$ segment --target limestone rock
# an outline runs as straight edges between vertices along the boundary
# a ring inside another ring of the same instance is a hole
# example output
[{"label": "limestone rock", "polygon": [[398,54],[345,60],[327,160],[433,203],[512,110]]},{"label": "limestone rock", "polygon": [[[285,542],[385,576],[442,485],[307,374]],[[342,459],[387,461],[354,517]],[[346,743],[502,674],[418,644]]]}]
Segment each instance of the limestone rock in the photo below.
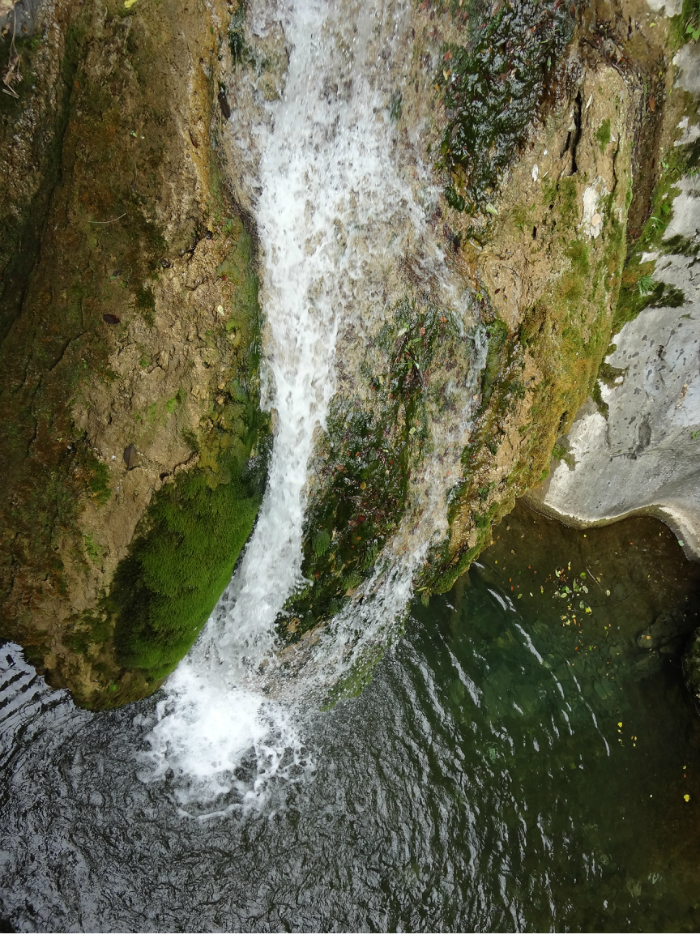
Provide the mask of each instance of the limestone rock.
[{"label": "limestone rock", "polygon": [[[675,57],[676,77],[669,75],[666,100],[658,128],[659,168],[655,174],[648,164],[638,166],[638,177],[652,177],[657,187],[643,217],[644,226],[635,245],[623,276],[623,299],[615,332],[593,391],[598,403],[582,406],[564,442],[573,456],[572,463],[559,462],[544,485],[532,493],[532,499],[578,526],[608,522],[633,513],[657,515],[672,527],[689,555],[700,556],[700,282],[696,273],[700,236],[700,183],[697,177],[697,130],[700,119],[700,86],[697,81],[698,45],[688,42]],[[676,167],[686,165],[686,175]]]},{"label": "limestone rock", "polygon": [[[17,85],[17,98],[0,94],[0,219],[4,228],[0,254],[0,457],[2,468],[0,590],[4,607],[1,635],[23,643],[31,660],[53,685],[70,687],[77,701],[94,707],[121,703],[155,690],[168,666],[138,651],[135,626],[148,627],[148,589],[140,591],[140,617],[116,592],[115,575],[129,561],[132,588],[144,579],[133,550],[145,549],[158,509],[179,493],[185,474],[197,475],[202,502],[246,470],[259,423],[257,369],[249,350],[259,329],[253,241],[228,193],[226,153],[214,151],[214,138],[224,130],[215,90],[232,65],[226,30],[232,7],[220,0],[205,5],[141,3],[127,14],[120,0],[32,4],[36,39],[21,45],[23,72],[34,77]],[[219,595],[213,589],[192,609],[187,636],[170,634],[170,668],[196,637],[203,613]],[[230,486],[228,525],[235,525],[235,496],[241,496],[239,539],[252,524],[257,494],[235,483]],[[238,552],[207,560],[224,584]],[[240,399],[230,388],[237,378],[245,388]],[[232,330],[240,334],[239,347],[228,340]],[[169,577],[174,603],[178,576]]]}]

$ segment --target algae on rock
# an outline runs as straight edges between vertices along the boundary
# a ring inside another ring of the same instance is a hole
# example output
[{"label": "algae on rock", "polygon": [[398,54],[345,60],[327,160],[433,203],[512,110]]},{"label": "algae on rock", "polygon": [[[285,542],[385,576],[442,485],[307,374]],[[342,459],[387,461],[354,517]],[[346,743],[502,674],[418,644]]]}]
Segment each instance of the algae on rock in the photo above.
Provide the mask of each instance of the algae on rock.
[{"label": "algae on rock", "polygon": [[[540,482],[549,465],[552,449],[589,393],[609,341],[625,251],[625,233],[642,81],[633,67],[625,71],[601,44],[588,41],[588,33],[603,28],[595,15],[580,11],[575,31],[571,12],[551,3],[532,9],[505,3],[490,24],[475,3],[460,9],[425,3],[414,13],[415,59],[395,119],[398,135],[423,141],[422,158],[432,159],[445,191],[433,213],[435,230],[440,222],[448,263],[471,289],[470,339],[455,341],[449,329],[439,332],[430,363],[430,385],[448,385],[451,367],[458,361],[462,380],[473,382],[474,407],[462,412],[443,404],[426,423],[388,397],[393,365],[389,360],[357,365],[348,392],[337,394],[327,433],[320,437],[311,476],[303,568],[307,588],[292,598],[278,631],[293,643],[304,630],[337,614],[348,601],[366,598],[361,584],[385,563],[417,547],[415,529],[430,540],[430,549],[413,572],[414,583],[423,598],[448,589],[491,540],[491,528],[526,490]],[[393,446],[400,440],[402,457],[410,457],[404,423],[425,446],[412,454],[398,500],[385,487],[402,461]],[[465,432],[455,463],[433,441],[450,418]],[[438,77],[423,93],[439,100],[440,107],[422,108],[415,93],[429,56]],[[419,321],[402,330],[394,348],[399,357],[415,342]],[[493,75],[484,63],[508,58],[518,59],[516,70]],[[545,28],[549,46],[532,50],[532,35]],[[452,324],[455,309],[440,306],[440,317]],[[341,342],[338,347],[341,368],[352,351]],[[471,96],[476,95],[481,124],[474,125]],[[499,118],[520,86],[523,98]],[[409,145],[402,143],[398,158],[410,165]],[[431,502],[424,477],[441,493]],[[419,330],[426,349],[431,335],[427,327]],[[486,343],[485,353],[475,351],[478,340]],[[430,302],[429,285],[420,300]]]}]

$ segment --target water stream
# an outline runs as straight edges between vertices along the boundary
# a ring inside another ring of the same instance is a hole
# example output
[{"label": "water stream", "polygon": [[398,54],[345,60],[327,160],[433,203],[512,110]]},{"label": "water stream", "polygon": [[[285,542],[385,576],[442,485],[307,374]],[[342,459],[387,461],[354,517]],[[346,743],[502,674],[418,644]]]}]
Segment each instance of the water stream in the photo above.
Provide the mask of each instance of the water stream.
[{"label": "water stream", "polygon": [[[213,802],[234,788],[238,801],[252,802],[263,793],[268,779],[277,772],[310,768],[290,705],[322,684],[332,684],[375,640],[386,641],[410,599],[412,574],[436,531],[445,527],[448,470],[428,463],[423,481],[429,492],[424,528],[400,529],[395,544],[389,546],[383,572],[366,585],[373,599],[346,612],[322,639],[293,682],[274,677],[279,667],[273,625],[289,594],[304,583],[301,573],[301,543],[307,488],[307,467],[317,432],[323,428],[335,384],[335,344],[339,328],[376,329],[393,294],[401,296],[394,269],[408,257],[431,280],[433,293],[457,316],[462,330],[469,321],[468,297],[448,267],[412,189],[399,172],[392,154],[395,132],[387,102],[407,50],[408,5],[400,0],[377,0],[372,4],[328,4],[318,0],[251,4],[251,43],[281,33],[289,56],[280,99],[237,109],[232,126],[234,136],[251,140],[258,157],[244,178],[259,233],[263,266],[261,299],[265,317],[264,373],[268,407],[274,410],[275,433],[268,487],[256,527],[235,575],[197,645],[168,682],[167,698],[158,704],[158,723],[149,735],[150,753],[144,757],[143,779],[155,780],[172,773],[184,777],[178,796],[181,804]],[[461,391],[466,403],[438,447],[457,467],[468,431],[472,396],[485,350],[482,346],[471,377]],[[235,775],[236,769],[253,748],[259,763],[254,783],[246,787]],[[253,72],[237,77],[241,85],[256,80]]]}]

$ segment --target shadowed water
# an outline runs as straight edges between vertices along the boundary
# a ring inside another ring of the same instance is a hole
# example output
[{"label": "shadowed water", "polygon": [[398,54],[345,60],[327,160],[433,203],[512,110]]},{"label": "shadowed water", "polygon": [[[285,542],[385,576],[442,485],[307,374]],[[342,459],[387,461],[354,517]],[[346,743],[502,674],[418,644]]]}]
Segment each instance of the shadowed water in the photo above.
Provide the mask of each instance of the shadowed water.
[{"label": "shadowed water", "polygon": [[[0,701],[5,733],[1,794],[2,906],[13,925],[26,930],[291,930],[477,929],[482,930],[696,930],[700,922],[699,721],[683,691],[676,656],[637,648],[636,637],[663,608],[695,606],[700,573],[685,560],[670,532],[652,520],[636,520],[583,535],[518,509],[498,530],[499,540],[451,593],[413,608],[404,637],[385,658],[365,694],[324,714],[310,712],[295,723],[314,768],[283,762],[255,806],[202,820],[182,816],[169,782],[139,782],[137,756],[155,700],[103,715],[79,712],[24,671],[17,651],[5,646]],[[576,578],[589,588],[572,603],[557,595]],[[257,769],[260,756],[252,751],[239,770]]]}]

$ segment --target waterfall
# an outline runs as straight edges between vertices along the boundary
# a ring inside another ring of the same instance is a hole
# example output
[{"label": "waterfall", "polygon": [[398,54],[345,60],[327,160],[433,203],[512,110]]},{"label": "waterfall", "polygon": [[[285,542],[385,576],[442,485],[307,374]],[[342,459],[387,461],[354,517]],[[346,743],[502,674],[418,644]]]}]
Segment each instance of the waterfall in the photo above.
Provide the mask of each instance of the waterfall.
[{"label": "waterfall", "polygon": [[[248,9],[251,37],[281,30],[290,56],[280,99],[263,103],[251,91],[257,105],[233,114],[234,141],[245,147],[252,175],[248,182],[250,204],[257,222],[263,261],[261,299],[264,315],[264,379],[268,407],[274,410],[274,442],[268,485],[257,525],[233,578],[195,647],[166,685],[167,698],[157,705],[157,723],[150,722],[142,778],[152,780],[174,775],[175,796],[184,808],[217,802],[216,809],[259,800],[273,776],[300,777],[314,769],[300,734],[298,710],[291,701],[307,693],[318,679],[329,680],[377,638],[387,638],[387,626],[403,612],[412,593],[412,577],[435,531],[446,531],[445,496],[457,473],[472,410],[470,401],[434,445],[440,457],[428,464],[422,482],[429,505],[423,520],[406,522],[387,549],[388,559],[364,587],[369,599],[343,613],[331,631],[325,632],[287,697],[267,697],[269,675],[278,665],[273,624],[289,595],[301,582],[301,547],[309,459],[336,386],[334,349],[339,328],[381,318],[391,272],[407,253],[428,269],[448,303],[467,315],[464,287],[454,282],[412,186],[398,169],[391,151],[396,133],[388,104],[392,92],[407,69],[410,6],[407,0],[337,3],[317,0],[257,1]],[[429,169],[415,161],[412,176],[430,179]],[[463,395],[470,400],[482,358]],[[436,191],[423,183],[424,198],[436,198]],[[446,457],[453,470],[438,466]]]}]

